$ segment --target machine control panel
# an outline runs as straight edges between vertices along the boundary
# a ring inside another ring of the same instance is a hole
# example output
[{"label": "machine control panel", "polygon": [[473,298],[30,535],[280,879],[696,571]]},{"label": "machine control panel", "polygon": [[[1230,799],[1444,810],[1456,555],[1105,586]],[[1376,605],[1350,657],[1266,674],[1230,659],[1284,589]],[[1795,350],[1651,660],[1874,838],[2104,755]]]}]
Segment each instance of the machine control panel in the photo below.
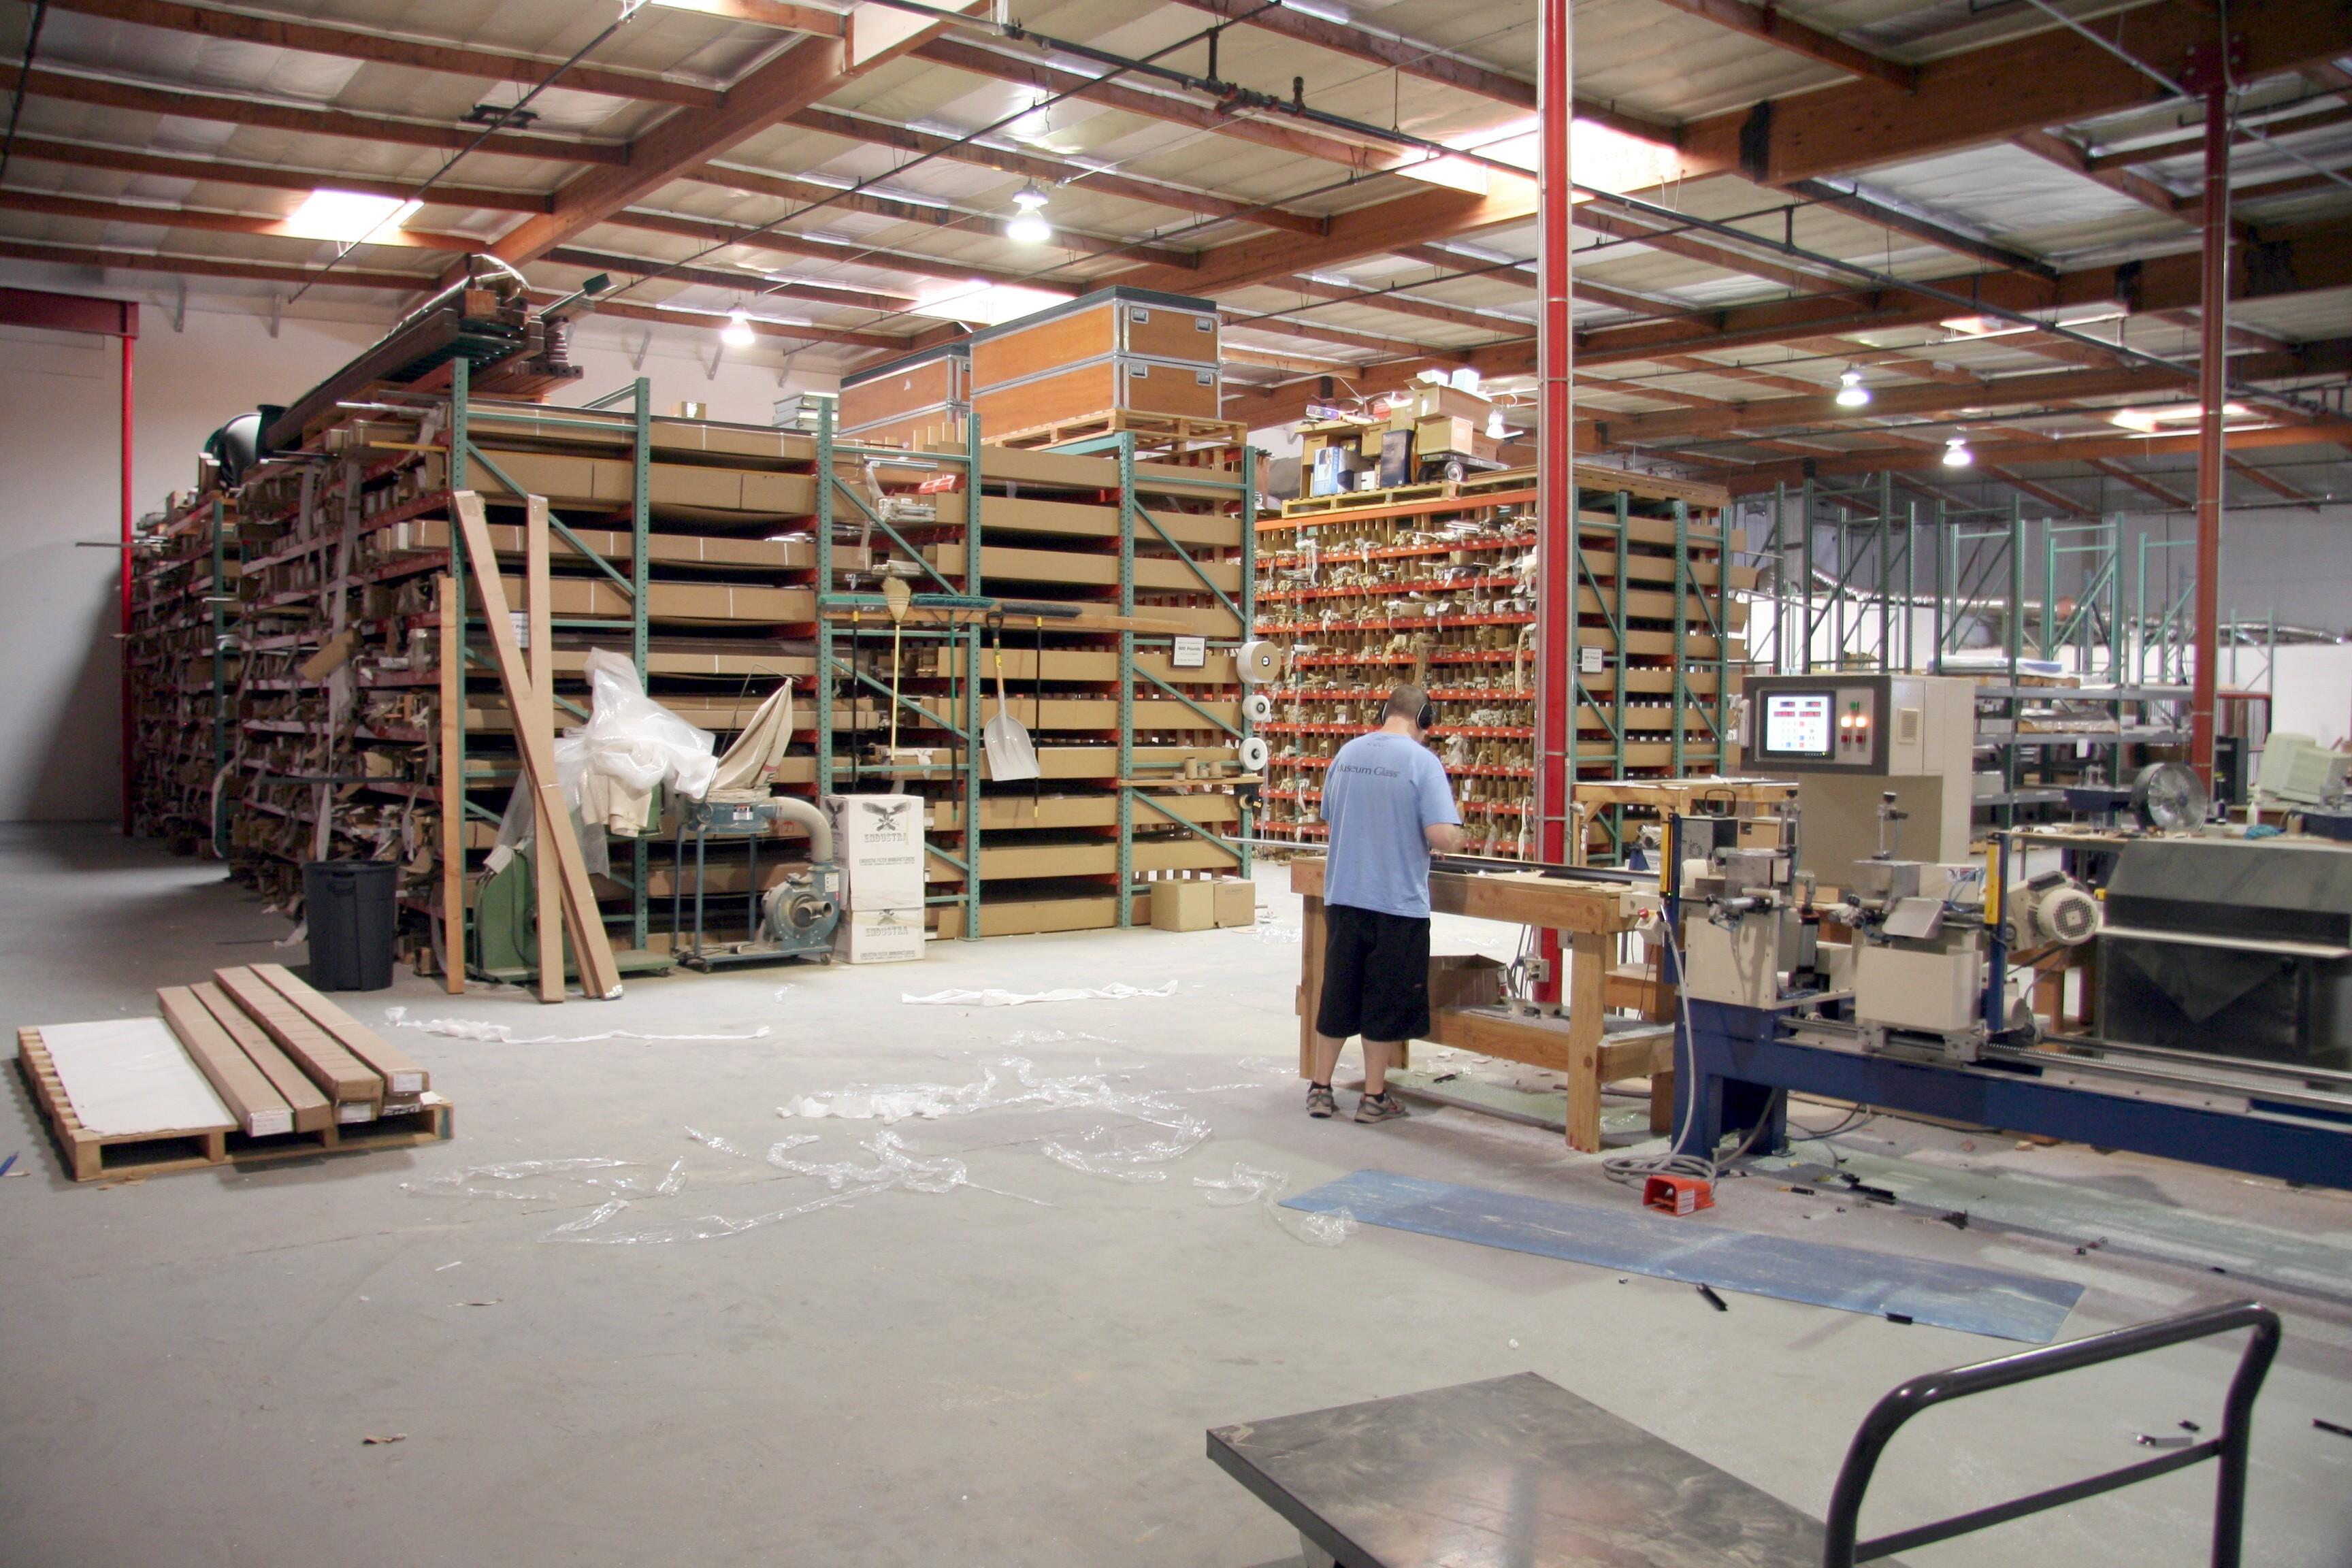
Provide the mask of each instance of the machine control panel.
[{"label": "machine control panel", "polygon": [[1747,749],[1751,764],[1785,771],[1832,770],[1858,773],[1885,773],[1889,758],[1885,715],[1888,692],[1885,681],[1859,681],[1828,676],[1811,678],[1781,677],[1752,678],[1749,686],[1751,731]]}]

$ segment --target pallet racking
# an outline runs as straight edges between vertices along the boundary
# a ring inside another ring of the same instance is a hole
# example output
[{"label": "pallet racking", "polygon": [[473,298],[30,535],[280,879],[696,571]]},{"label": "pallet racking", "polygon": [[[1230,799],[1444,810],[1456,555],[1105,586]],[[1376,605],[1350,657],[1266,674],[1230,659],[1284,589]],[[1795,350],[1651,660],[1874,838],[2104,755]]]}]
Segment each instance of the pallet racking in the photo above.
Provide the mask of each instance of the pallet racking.
[{"label": "pallet racking", "polygon": [[[1234,747],[1248,734],[1233,655],[1253,614],[1255,464],[1232,426],[1213,461],[1199,430],[1103,429],[1082,439],[1031,447],[982,446],[973,419],[962,441],[913,448],[862,447],[820,432],[821,468],[837,477],[819,493],[820,539],[856,534],[873,542],[877,575],[904,575],[921,598],[899,626],[875,591],[827,595],[817,636],[821,668],[900,720],[890,743],[826,727],[816,737],[816,772],[836,790],[901,789],[925,797],[935,928],[946,937],[1131,926],[1141,885],[1157,875],[1247,871],[1249,808],[1233,791]],[[983,755],[982,730],[998,710],[1001,679],[1004,707],[1031,731],[1042,776],[1025,784],[994,779]],[[846,458],[869,478],[864,490],[839,477]]]},{"label": "pallet racking", "polygon": [[[1266,835],[1311,843],[1319,837],[1318,771],[1346,739],[1365,731],[1393,680],[1414,679],[1440,708],[1436,737],[1458,782],[1474,851],[1525,858],[1534,852],[1536,483],[1531,468],[1292,502],[1257,527],[1271,542],[1262,554],[1257,636],[1290,645],[1289,670],[1271,689],[1276,717],[1261,726],[1274,745]],[[1733,667],[1744,659],[1745,592],[1756,575],[1731,559],[1720,520],[1726,497],[1715,488],[1579,464],[1575,627],[1567,662],[1576,714],[1568,760],[1571,777],[1596,780],[1719,773],[1732,759]],[[1622,807],[1594,816],[1588,854],[1613,857],[1626,836]]]},{"label": "pallet racking", "polygon": [[[215,846],[242,879],[290,905],[304,860],[329,857],[399,859],[404,946],[422,965],[513,981],[528,977],[530,893],[511,882],[492,892],[491,858],[519,770],[512,717],[491,668],[472,561],[450,522],[454,492],[480,494],[509,601],[524,604],[524,497],[547,498],[552,542],[546,603],[560,725],[586,716],[583,661],[592,646],[626,655],[652,696],[725,744],[779,679],[795,683],[793,739],[772,782],[790,793],[906,788],[928,799],[934,924],[946,937],[1135,923],[1135,895],[1153,875],[1245,868],[1248,819],[1226,776],[1244,725],[1231,657],[1252,614],[1255,489],[1239,447],[1211,455],[1190,426],[1168,454],[1160,432],[1118,431],[1054,448],[983,448],[971,421],[960,445],[919,451],[841,440],[825,405],[813,429],[751,427],[655,416],[645,380],[575,407],[474,395],[461,357],[425,382],[344,400],[246,475],[239,491],[181,508],[142,553],[133,651],[143,830]],[[669,835],[617,837],[594,888],[625,967],[664,963],[677,933],[654,928],[680,883]],[[980,752],[1000,647],[1008,683],[1024,686],[1048,777],[1042,788],[992,783]],[[888,655],[883,581],[966,602],[917,605]],[[895,714],[916,763],[868,753]],[[710,866],[709,892],[750,891],[742,866]],[[1197,668],[1177,665],[1178,637],[1208,644]],[[790,856],[761,856],[763,883],[794,868]],[[983,595],[1013,591],[1025,616]]]}]

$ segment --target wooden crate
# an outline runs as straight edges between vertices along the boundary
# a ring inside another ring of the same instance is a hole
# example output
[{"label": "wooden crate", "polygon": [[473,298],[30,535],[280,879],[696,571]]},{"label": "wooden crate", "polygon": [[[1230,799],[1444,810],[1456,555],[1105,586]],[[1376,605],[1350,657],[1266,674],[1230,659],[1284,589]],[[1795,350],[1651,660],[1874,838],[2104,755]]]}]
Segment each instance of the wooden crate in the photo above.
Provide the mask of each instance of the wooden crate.
[{"label": "wooden crate", "polygon": [[[970,338],[971,385],[976,395],[1081,363],[1122,355],[1215,367],[1220,361],[1217,306],[1210,300],[1114,286],[975,333]],[[1121,399],[1105,399],[1092,407],[1128,406]]]},{"label": "wooden crate", "polygon": [[1111,355],[1051,369],[1028,379],[973,392],[973,405],[983,431],[1001,428],[1018,430],[1098,417],[1108,409],[1216,420],[1222,406],[1221,377],[1217,366],[1121,355]]}]

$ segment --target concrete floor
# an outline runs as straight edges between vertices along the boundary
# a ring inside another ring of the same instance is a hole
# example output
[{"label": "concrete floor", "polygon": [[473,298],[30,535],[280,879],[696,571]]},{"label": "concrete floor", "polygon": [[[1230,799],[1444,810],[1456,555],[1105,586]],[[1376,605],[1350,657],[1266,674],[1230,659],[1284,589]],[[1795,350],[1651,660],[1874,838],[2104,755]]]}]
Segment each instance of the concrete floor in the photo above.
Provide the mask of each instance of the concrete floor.
[{"label": "concrete floor", "polygon": [[[416,1152],[78,1188],[68,1182],[12,1071],[0,1139],[30,1174],[0,1182],[0,1564],[761,1563],[1248,1565],[1292,1552],[1296,1539],[1202,1457],[1204,1427],[1530,1368],[1815,1514],[1856,1419],[1904,1376],[2005,1352],[2003,1342],[1746,1296],[1717,1314],[1685,1286],[1369,1228],[1329,1248],[1297,1240],[1264,1206],[1214,1207],[1193,1183],[1244,1163],[1286,1171],[1295,1190],[1366,1165],[1583,1202],[1629,1201],[1546,1133],[1447,1110],[1378,1129],[1305,1120],[1288,1071],[1297,942],[1265,931],[1171,935],[1147,931],[938,946],[921,967],[782,970],[635,983],[620,1003],[541,1008],[512,991],[448,998],[415,978],[353,1007],[505,1023],[517,1034],[772,1032],[752,1042],[490,1043],[402,1033],[457,1109],[456,1141]],[[760,1152],[780,1136],[817,1133],[797,1159],[852,1161],[881,1124],[778,1120],[779,1103],[861,1081],[966,1085],[1003,1056],[1165,1095],[1213,1130],[1159,1181],[1121,1181],[1064,1167],[1040,1150],[1127,1119],[1097,1109],[1008,1109],[894,1127],[922,1155],[962,1158],[976,1188],[888,1192],[710,1240],[604,1247],[546,1238],[616,1192],[574,1175],[457,1186],[467,1166],[593,1156],[636,1163],[588,1175],[652,1186],[682,1158],[683,1191],[646,1195],[583,1238],[776,1213],[825,1195],[822,1183],[694,1142],[688,1126]],[[286,926],[208,867],[89,829],[0,829],[0,978],[17,1024],[150,1012],[152,986],[268,956]],[[1865,1522],[1885,1528],[2146,1456],[2132,1436],[2214,1420],[2229,1349],[2191,1348],[1936,1413],[1896,1444]],[[2314,1428],[2314,1416],[2352,1426],[2352,1308],[2319,1295],[2277,1295],[2290,1339],[2260,1406],[2247,1562],[2276,1568],[2352,1563],[2352,1440]],[[2066,1277],[2086,1284],[2070,1336],[2233,1296],[2231,1281],[2191,1268],[1808,1199],[1751,1179],[1704,1221]],[[1854,1135],[1853,1149],[2053,1175],[2074,1185],[2352,1248],[2352,1199],[2126,1155],[2016,1148],[1883,1119]],[[2200,1470],[1913,1557],[1916,1564],[2200,1563],[2211,1472]],[[998,1009],[906,1006],[906,991],[1177,981],[1178,997]],[[1275,872],[1261,880],[1281,922],[1297,920]]]}]

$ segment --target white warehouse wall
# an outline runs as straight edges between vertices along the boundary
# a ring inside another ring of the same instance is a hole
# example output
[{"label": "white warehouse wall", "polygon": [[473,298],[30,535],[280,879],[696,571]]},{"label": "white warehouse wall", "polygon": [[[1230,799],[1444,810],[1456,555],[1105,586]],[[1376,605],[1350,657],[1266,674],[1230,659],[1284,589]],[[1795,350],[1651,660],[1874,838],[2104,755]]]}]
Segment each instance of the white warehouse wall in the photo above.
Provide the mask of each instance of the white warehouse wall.
[{"label": "white warehouse wall", "polygon": [[[8,374],[0,377],[0,821],[111,819],[119,815],[118,552],[76,544],[118,537],[121,513],[118,353],[115,341],[79,334],[0,327]],[[381,336],[383,323],[285,318],[274,337],[261,316],[190,307],[178,331],[164,310],[147,305],[134,354],[133,515],[160,510],[169,491],[192,488],[201,443],[226,420],[263,402],[288,404]],[[707,402],[712,418],[766,425],[780,390],[834,386],[831,373],[797,371],[766,346],[719,359],[715,377],[708,372],[716,337],[646,331],[634,323],[587,321],[574,337],[573,358],[585,368],[584,395],[611,391],[643,373],[652,383],[656,412],[668,414],[682,400]]]}]

